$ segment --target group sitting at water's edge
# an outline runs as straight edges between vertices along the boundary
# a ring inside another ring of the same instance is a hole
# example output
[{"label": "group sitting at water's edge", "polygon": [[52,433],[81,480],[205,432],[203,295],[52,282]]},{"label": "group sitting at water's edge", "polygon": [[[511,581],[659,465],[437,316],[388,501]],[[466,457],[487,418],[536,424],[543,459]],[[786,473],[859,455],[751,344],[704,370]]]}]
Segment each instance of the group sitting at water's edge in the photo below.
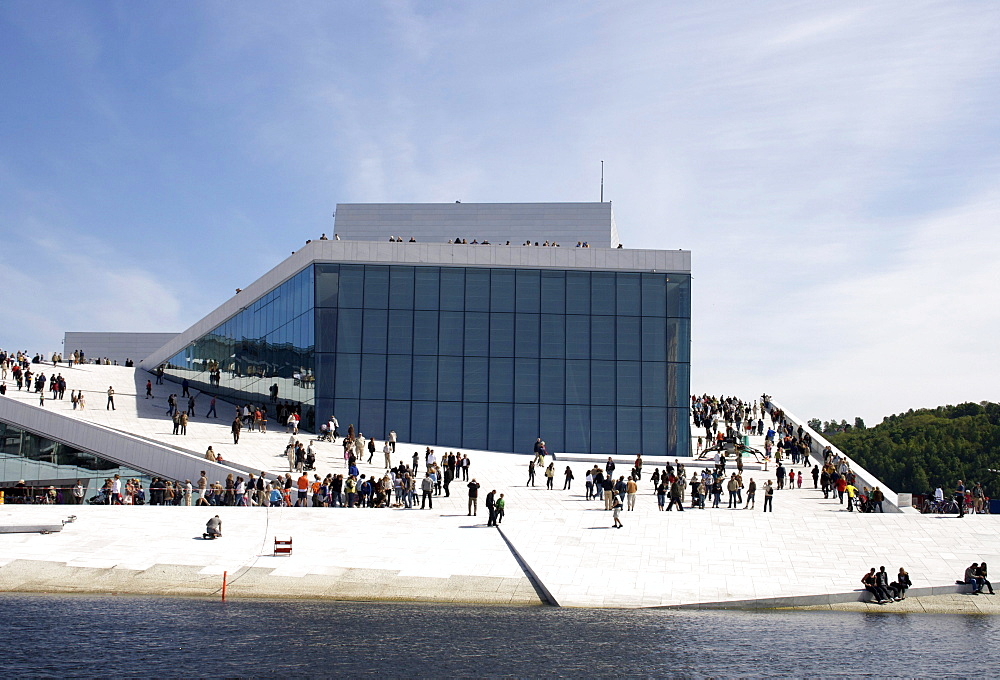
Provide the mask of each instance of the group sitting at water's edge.
[{"label": "group sitting at water's edge", "polygon": [[908,573],[904,568],[900,567],[896,581],[889,583],[889,577],[883,565],[878,571],[873,567],[862,577],[861,581],[865,589],[873,595],[877,604],[884,604],[905,599],[907,590],[911,587],[912,583]]}]

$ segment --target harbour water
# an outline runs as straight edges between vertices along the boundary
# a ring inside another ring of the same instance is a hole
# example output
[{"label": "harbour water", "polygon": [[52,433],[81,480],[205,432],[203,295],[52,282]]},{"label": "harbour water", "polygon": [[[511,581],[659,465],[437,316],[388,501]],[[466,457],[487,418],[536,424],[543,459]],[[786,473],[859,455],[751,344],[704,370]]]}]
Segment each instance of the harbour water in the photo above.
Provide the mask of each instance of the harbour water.
[{"label": "harbour water", "polygon": [[318,677],[372,675],[395,677],[587,677],[762,676],[997,677],[1000,673],[1000,653],[994,645],[1000,631],[1000,616],[871,614],[832,612],[770,612],[482,607],[448,605],[295,601],[228,601],[170,598],[8,595],[1,597],[0,673],[4,677],[213,677],[254,676]]}]

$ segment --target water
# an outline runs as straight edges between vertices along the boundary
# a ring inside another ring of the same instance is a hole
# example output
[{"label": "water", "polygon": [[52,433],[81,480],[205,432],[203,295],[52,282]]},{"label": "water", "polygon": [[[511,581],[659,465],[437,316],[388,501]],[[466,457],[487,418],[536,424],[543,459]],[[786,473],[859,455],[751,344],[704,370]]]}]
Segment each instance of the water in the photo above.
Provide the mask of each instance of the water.
[{"label": "water", "polygon": [[103,677],[110,676],[201,677],[266,676],[309,677],[376,675],[395,677],[476,677],[751,676],[997,677],[1000,673],[1000,654],[993,645],[1000,630],[1000,617],[953,615],[911,615],[820,612],[731,612],[598,610],[293,601],[217,601],[169,598],[48,596],[0,596],[0,673],[4,677]]}]

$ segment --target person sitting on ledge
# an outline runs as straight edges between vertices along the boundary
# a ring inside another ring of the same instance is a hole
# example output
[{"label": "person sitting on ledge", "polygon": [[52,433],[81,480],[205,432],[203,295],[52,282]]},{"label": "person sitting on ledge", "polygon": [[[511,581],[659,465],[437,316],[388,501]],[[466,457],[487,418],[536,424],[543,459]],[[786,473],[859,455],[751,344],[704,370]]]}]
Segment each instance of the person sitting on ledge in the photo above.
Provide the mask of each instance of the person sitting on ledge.
[{"label": "person sitting on ledge", "polygon": [[912,583],[908,574],[904,568],[900,567],[897,580],[890,584],[890,588],[896,593],[897,600],[905,599],[907,589],[911,587]]},{"label": "person sitting on ledge", "polygon": [[976,595],[981,594],[982,588],[982,581],[979,577],[979,567],[978,563],[974,563],[964,571],[964,583],[973,585],[972,594]]},{"label": "person sitting on ledge", "polygon": [[883,592],[883,590],[878,584],[876,578],[876,570],[873,566],[869,572],[864,575],[861,580],[866,590],[872,594],[878,604],[882,604],[886,601],[892,601],[889,593]]},{"label": "person sitting on ledge", "polygon": [[222,522],[218,515],[216,515],[206,523],[206,531],[203,535],[203,538],[207,540],[213,540],[218,537],[222,536],[221,530]]}]

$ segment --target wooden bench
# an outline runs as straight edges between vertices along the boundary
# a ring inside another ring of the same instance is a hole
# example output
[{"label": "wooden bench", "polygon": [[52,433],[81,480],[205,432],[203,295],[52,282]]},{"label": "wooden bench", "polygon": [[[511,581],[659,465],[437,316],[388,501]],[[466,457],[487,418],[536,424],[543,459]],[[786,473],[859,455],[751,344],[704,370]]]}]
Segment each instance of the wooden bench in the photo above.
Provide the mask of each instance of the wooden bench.
[{"label": "wooden bench", "polygon": [[292,538],[290,537],[286,540],[282,540],[275,537],[274,542],[274,549],[273,556],[284,555],[290,555],[292,552]]}]

